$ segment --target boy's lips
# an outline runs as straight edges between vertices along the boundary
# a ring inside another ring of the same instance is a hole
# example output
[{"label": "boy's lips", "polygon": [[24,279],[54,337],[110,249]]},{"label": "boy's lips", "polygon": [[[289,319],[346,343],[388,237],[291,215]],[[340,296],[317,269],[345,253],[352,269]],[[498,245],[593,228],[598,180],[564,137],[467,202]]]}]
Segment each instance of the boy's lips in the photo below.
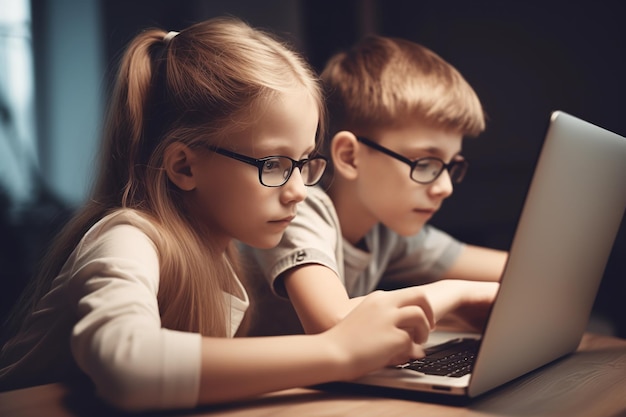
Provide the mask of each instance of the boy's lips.
[{"label": "boy's lips", "polygon": [[437,210],[437,208],[419,208],[413,210],[418,213],[431,215],[435,213]]}]

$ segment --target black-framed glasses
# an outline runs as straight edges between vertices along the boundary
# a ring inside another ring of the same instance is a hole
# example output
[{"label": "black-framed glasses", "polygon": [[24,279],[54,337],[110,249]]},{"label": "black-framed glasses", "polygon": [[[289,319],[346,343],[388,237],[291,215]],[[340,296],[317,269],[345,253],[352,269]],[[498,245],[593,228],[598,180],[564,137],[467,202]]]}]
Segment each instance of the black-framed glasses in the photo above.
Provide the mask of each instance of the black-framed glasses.
[{"label": "black-framed glasses", "polygon": [[262,185],[269,187],[279,187],[285,184],[290,178],[295,167],[300,170],[304,185],[309,186],[316,185],[320,180],[324,172],[327,165],[327,159],[320,155],[300,160],[295,160],[286,156],[269,156],[257,159],[215,146],[205,144],[204,147],[212,151],[222,155],[258,167],[259,180]]},{"label": "black-framed glasses", "polygon": [[365,137],[357,137],[358,141],[373,149],[381,152],[409,165],[411,169],[410,172],[410,178],[416,182],[422,184],[428,184],[433,182],[440,176],[444,169],[448,170],[451,181],[455,183],[460,183],[463,179],[466,173],[469,163],[462,157],[458,156],[448,164],[439,158],[435,157],[427,157],[411,160]]}]

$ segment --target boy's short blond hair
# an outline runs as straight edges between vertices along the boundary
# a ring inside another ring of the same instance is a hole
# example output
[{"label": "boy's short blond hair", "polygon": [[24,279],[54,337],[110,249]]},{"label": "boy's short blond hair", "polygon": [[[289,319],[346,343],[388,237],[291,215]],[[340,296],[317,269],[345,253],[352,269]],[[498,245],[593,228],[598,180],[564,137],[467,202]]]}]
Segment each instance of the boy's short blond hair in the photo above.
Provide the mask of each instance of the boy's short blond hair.
[{"label": "boy's short blond hair", "polygon": [[476,136],[485,129],[485,118],[481,104],[474,90],[454,67],[426,47],[407,40],[377,36],[368,36],[347,51],[338,53],[330,59],[321,75],[326,90],[329,119],[328,132],[331,138],[337,131],[346,130],[365,135],[373,129],[389,128],[399,124],[405,120],[418,118],[439,127],[457,131],[466,136]]}]

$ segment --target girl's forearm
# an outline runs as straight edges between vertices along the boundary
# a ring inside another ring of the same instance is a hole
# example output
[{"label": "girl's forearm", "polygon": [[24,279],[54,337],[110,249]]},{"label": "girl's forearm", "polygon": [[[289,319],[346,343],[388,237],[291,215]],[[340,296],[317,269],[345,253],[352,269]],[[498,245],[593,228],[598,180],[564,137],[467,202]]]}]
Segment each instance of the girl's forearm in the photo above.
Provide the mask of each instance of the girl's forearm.
[{"label": "girl's forearm", "polygon": [[199,399],[202,404],[230,401],[264,393],[294,387],[306,386],[338,380],[348,380],[391,364],[403,363],[409,359],[423,356],[423,349],[417,344],[423,342],[434,325],[432,310],[427,300],[420,291],[386,292],[377,291],[363,298],[359,305],[335,326],[321,333],[314,334],[257,338],[238,338],[232,339],[206,338],[202,340],[201,378]]},{"label": "girl's forearm", "polygon": [[219,338],[204,338],[202,345],[202,368],[199,400],[200,404],[206,404],[231,401],[273,391],[294,387],[305,386],[346,378],[348,361],[332,343],[328,343],[325,334],[276,337],[223,339]]}]

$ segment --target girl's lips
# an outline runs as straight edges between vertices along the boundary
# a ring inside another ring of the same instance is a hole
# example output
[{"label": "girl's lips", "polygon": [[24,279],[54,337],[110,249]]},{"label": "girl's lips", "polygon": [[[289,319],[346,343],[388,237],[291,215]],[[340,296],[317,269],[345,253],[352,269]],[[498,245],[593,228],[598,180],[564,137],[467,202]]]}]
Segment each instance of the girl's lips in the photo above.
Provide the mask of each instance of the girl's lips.
[{"label": "girl's lips", "polygon": [[269,221],[271,222],[269,223],[278,224],[288,224],[292,222],[295,217],[296,216],[289,216],[282,219]]}]

